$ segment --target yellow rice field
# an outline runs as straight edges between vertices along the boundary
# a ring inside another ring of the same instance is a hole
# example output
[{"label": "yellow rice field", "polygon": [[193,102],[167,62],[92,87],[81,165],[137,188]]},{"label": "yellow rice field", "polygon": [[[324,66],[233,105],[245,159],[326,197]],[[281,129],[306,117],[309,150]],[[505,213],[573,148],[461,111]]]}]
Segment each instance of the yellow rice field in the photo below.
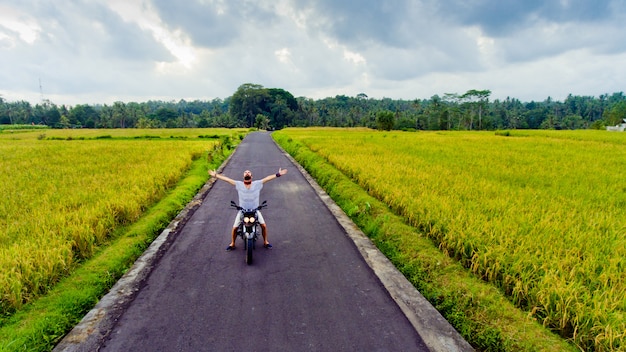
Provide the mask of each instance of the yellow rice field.
[{"label": "yellow rice field", "polygon": [[[219,139],[197,139],[200,134],[216,134],[231,135],[232,131],[207,130],[52,130],[32,132],[0,134],[0,243],[0,313],[7,314],[44,292],[60,278],[70,272],[77,262],[92,255],[97,246],[106,242],[116,227],[136,220],[146,208],[162,197],[170,186],[175,184],[196,158],[206,156]],[[162,138],[132,139],[134,135],[142,136],[162,134]],[[171,136],[188,138],[188,140],[170,139]],[[88,139],[106,136],[113,139]],[[114,139],[127,136],[131,139]]]},{"label": "yellow rice field", "polygon": [[361,129],[288,129],[278,132],[303,143],[353,179],[371,194],[386,203],[437,244],[441,250],[460,261],[475,274],[499,287],[518,306],[583,349],[618,350],[626,348],[626,184],[624,178],[626,167],[626,134],[597,131],[514,131],[505,133],[483,132],[383,132]]}]

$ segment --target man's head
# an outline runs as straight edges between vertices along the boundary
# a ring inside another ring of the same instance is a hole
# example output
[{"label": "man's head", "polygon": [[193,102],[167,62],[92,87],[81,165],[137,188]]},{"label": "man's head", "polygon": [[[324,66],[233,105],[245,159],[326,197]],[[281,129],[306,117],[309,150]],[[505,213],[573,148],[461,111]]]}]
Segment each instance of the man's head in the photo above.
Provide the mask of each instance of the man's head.
[{"label": "man's head", "polygon": [[250,170],[245,170],[243,174],[244,183],[251,183],[252,179],[252,174]]}]

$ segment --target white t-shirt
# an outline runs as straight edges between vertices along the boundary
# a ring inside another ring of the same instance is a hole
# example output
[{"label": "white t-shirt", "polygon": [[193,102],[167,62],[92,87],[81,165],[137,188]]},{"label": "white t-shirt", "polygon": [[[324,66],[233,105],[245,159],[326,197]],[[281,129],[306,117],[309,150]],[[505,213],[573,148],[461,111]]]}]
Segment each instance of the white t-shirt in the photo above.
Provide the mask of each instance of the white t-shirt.
[{"label": "white t-shirt", "polygon": [[239,206],[245,209],[254,209],[258,207],[260,202],[260,192],[263,187],[263,182],[260,180],[256,180],[251,182],[250,188],[246,188],[243,181],[235,181],[235,187],[238,192],[239,200]]}]

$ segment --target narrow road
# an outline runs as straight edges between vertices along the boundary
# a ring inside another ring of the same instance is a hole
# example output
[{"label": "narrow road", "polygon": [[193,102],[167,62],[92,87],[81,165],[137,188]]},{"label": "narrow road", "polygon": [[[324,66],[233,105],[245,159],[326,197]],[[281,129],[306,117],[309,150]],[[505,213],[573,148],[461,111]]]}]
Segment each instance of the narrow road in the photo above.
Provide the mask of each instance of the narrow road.
[{"label": "narrow road", "polygon": [[[244,170],[250,169],[256,180],[275,173],[280,168],[287,168],[289,173],[264,185],[260,200],[267,200],[269,206],[263,211],[273,249],[257,246],[253,265],[247,265],[244,260],[243,243],[238,239],[236,251],[226,251],[235,212],[228,204],[238,198],[234,187],[224,181],[217,181],[199,206],[178,232],[139,287],[136,296],[111,325],[98,347],[100,351],[429,351],[427,345],[359,252],[355,244],[297,167],[274,144],[269,134],[260,132],[247,135],[224,169],[222,174],[240,180]],[[93,329],[81,328],[89,335]],[[94,316],[104,315],[101,308]]]}]

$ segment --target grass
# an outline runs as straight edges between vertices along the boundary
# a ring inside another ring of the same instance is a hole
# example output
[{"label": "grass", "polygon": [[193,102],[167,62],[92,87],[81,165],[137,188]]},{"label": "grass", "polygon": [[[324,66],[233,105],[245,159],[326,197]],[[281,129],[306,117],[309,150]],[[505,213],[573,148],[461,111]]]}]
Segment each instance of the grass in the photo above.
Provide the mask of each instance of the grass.
[{"label": "grass", "polygon": [[180,128],[178,129],[41,129],[34,131],[23,130],[18,133],[9,133],[5,129],[5,133],[0,134],[0,139],[19,140],[33,140],[37,139],[62,140],[81,140],[104,139],[139,139],[143,138],[148,139],[184,139],[189,140],[207,138],[218,138],[235,133],[243,133],[245,129],[207,128],[198,128],[184,129]]},{"label": "grass", "polygon": [[49,127],[44,125],[38,125],[18,124],[0,124],[0,133],[4,133],[3,132],[7,133],[24,132],[30,130],[44,130],[49,129]]}]

